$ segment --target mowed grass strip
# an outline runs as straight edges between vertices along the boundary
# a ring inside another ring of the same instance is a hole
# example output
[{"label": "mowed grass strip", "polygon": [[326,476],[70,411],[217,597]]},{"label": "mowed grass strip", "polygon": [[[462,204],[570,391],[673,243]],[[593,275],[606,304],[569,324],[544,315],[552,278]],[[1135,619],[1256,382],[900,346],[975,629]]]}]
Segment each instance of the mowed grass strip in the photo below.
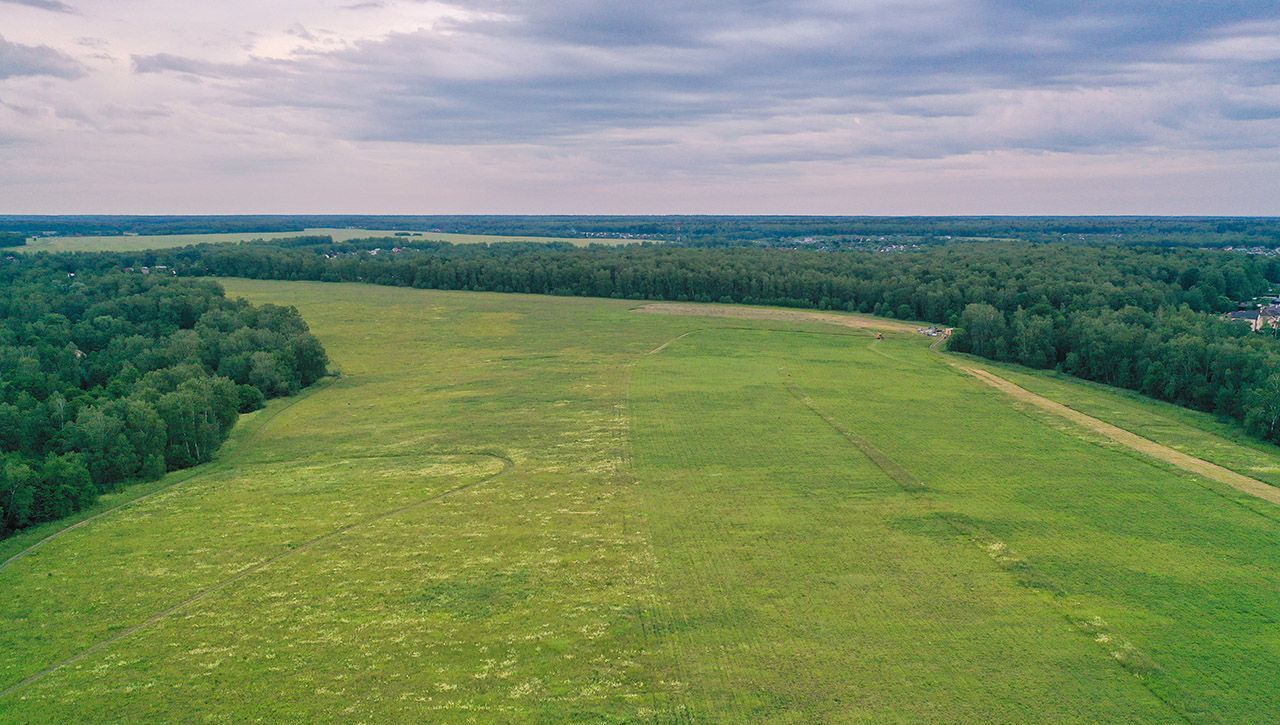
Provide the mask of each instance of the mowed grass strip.
[{"label": "mowed grass strip", "polygon": [[1018,386],[995,374],[975,368],[964,368],[967,372],[1020,403],[1037,408],[1072,424],[1077,428],[1095,434],[1133,451],[1191,473],[1206,480],[1227,485],[1239,491],[1276,505],[1280,505],[1280,489],[1271,485],[1147,439]]}]

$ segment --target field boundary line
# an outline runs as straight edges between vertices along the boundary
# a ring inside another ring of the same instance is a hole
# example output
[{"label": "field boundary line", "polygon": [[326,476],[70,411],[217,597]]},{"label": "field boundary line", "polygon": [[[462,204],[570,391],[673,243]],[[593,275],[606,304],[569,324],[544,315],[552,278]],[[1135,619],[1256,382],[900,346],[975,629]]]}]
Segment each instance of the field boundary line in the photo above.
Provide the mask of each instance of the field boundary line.
[{"label": "field boundary line", "polygon": [[1275,504],[1280,504],[1280,489],[1222,466],[1174,449],[1030,391],[986,370],[957,365],[960,369],[1016,400],[1034,405],[1042,410],[1050,412],[1135,451],[1183,470],[1231,487],[1241,492]]},{"label": "field boundary line", "polygon": [[[988,555],[998,569],[1013,577],[1020,585],[1046,594],[1050,607],[1076,631],[1082,631],[1079,619],[1062,600],[1055,590],[1027,580],[1027,573],[1035,570],[1032,564],[1018,557],[1016,562],[1029,569],[1020,573],[1016,567],[1010,565],[1010,560],[1002,560],[982,537],[998,543],[1003,551],[1005,547],[1003,542],[982,529],[959,524],[947,511],[939,510],[925,498],[925,510],[932,514],[956,535],[972,542]],[[787,379],[784,383],[793,395],[860,450],[908,493],[928,493],[929,489],[890,457],[861,436],[845,428],[819,408],[783,370]],[[1192,721],[1185,713],[1153,688],[1148,681],[1115,655],[1106,658],[1129,674],[1137,678],[1145,690],[1183,722]],[[914,487],[898,476],[905,476],[907,481],[914,482]]]},{"label": "field boundary line", "polygon": [[[931,513],[958,537],[982,551],[997,568],[1008,575],[1021,586],[1043,595],[1049,607],[1065,620],[1072,630],[1082,634],[1095,644],[1104,644],[1097,639],[1097,633],[1110,635],[1114,632],[1103,622],[1083,618],[1065,601],[1063,591],[1052,580],[1043,580],[1033,564],[1008,548],[1005,542],[980,526],[960,520],[949,512],[936,510]],[[1103,647],[1109,661],[1137,680],[1146,691],[1182,722],[1190,723],[1194,721],[1168,698],[1153,687],[1147,675],[1142,672],[1142,665],[1133,661],[1134,656],[1147,660],[1158,670],[1160,665],[1147,652],[1138,649],[1128,640],[1119,638],[1123,644],[1119,650]]]},{"label": "field boundary line", "polygon": [[499,471],[472,482],[458,486],[419,500],[355,521],[312,538],[250,566],[133,625],[75,654],[58,661],[0,691],[0,698],[8,697],[71,665],[75,664],[100,651],[156,624],[182,610],[230,587],[244,578],[266,569],[276,563],[350,531],[391,517],[496,480],[514,468],[515,464],[509,457],[495,452],[429,452],[422,455],[487,457],[498,461],[503,465]]},{"label": "field boundary line", "polygon": [[[84,527],[108,515],[133,506],[162,494],[171,492],[203,474],[219,471],[235,462],[216,459],[207,463],[187,469],[175,480],[153,491],[121,503],[52,532],[1,562],[0,571],[4,570],[12,564],[28,555],[49,542],[71,532]],[[327,385],[317,388],[309,388],[288,399],[286,403],[259,420],[253,422],[257,424],[252,430],[248,431],[243,439],[234,443],[235,448],[240,448],[256,439],[262,430],[276,417],[316,392],[331,387]],[[225,448],[219,451],[224,457],[227,453]]]}]

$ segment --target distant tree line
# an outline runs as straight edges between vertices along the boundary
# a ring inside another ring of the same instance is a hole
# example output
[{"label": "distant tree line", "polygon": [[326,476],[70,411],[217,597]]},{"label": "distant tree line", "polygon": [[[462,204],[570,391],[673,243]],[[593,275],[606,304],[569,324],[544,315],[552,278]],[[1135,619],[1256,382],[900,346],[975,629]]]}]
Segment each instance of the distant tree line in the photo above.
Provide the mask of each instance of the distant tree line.
[{"label": "distant tree line", "polygon": [[120,271],[68,270],[44,257],[13,256],[0,261],[0,536],[30,525],[63,517],[92,504],[100,494],[130,481],[156,479],[168,471],[209,461],[241,413],[259,409],[267,398],[292,394],[326,374],[327,354],[295,309],[227,300],[217,283]]},{"label": "distant tree line", "polygon": [[25,234],[17,232],[6,232],[0,231],[0,248],[16,247],[26,245],[27,237]]},{"label": "distant tree line", "polygon": [[464,245],[395,239],[369,240],[336,244],[324,237],[245,245],[209,245],[141,253],[59,255],[49,259],[68,270],[166,263],[185,274],[236,276],[265,279],[347,281],[422,288],[594,296],[632,299],[739,303],[853,311],[906,319],[924,320],[958,327],[952,349],[1039,368],[1051,368],[1242,421],[1259,437],[1280,442],[1280,342],[1219,319],[1219,314],[1268,291],[1280,278],[1280,259],[1199,250],[1013,242],[957,244],[901,253],[823,252],[753,248],[689,248],[669,245],[593,246],[526,244]]},{"label": "distant tree line", "polygon": [[1141,392],[1149,396],[1241,421],[1252,434],[1280,444],[1280,345],[1274,337],[1252,334],[1247,327],[1196,312],[1188,307],[1159,307],[1152,311],[1135,306],[1063,313],[1042,308],[1019,308],[1010,313],[987,303],[970,303],[961,314],[951,348],[996,360],[1015,362],[1035,368],[1054,368],[1078,377]]},{"label": "distant tree line", "polygon": [[347,228],[583,238],[630,236],[705,246],[775,244],[802,237],[866,237],[909,238],[913,243],[947,244],[956,239],[1012,239],[1021,241],[1205,247],[1238,246],[1280,246],[1280,219],[1251,217],[893,217],[643,215],[639,216],[433,215],[253,215],[231,216],[60,216],[0,215],[0,230],[25,234],[81,235],[287,232],[315,228]]}]

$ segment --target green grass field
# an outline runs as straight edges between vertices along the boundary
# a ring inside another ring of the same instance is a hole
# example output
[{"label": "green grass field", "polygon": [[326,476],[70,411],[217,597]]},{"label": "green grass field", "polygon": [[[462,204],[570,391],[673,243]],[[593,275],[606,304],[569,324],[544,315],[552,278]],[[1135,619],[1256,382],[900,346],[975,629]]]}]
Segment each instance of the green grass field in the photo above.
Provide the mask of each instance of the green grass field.
[{"label": "green grass field", "polygon": [[[288,239],[303,236],[329,236],[338,242],[374,237],[394,237],[396,231],[341,228],[318,228],[295,232],[266,232],[162,235],[45,237],[33,238],[26,246],[13,248],[18,251],[42,251],[57,252],[80,251],[135,251],[168,248],[207,243],[238,243],[256,240]],[[406,241],[438,240],[459,244],[503,242],[565,242],[581,246],[594,243],[611,245],[638,243],[645,240],[631,239],[597,239],[459,234],[432,232],[415,232],[419,236],[405,237]]]},{"label": "green grass field", "polygon": [[[213,720],[681,721],[1236,722],[1271,720],[1280,694],[1280,509],[1048,420],[948,365],[921,337],[795,322],[637,314],[623,301],[421,291],[369,286],[227,280],[228,291],[255,301],[297,305],[342,371],[342,377],[245,419],[214,463],[154,484],[128,506],[91,520],[0,568],[0,721]],[[1277,450],[1230,441],[1202,420],[1184,420],[1099,388],[1027,373],[1017,383],[1225,465],[1260,471],[1280,464]],[[49,528],[0,547],[7,559]]]}]

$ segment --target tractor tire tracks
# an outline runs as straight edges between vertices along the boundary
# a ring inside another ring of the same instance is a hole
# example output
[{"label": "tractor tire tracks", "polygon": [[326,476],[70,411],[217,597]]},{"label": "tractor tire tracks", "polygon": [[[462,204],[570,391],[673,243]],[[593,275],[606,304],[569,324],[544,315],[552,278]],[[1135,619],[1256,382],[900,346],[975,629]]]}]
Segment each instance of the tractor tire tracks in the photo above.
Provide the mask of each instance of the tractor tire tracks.
[{"label": "tractor tire tracks", "polygon": [[864,437],[840,424],[837,420],[818,407],[799,385],[794,382],[787,373],[783,372],[785,387],[792,396],[829,425],[835,431],[858,449],[884,473],[904,490],[911,492],[921,492],[929,490],[926,485]]}]

